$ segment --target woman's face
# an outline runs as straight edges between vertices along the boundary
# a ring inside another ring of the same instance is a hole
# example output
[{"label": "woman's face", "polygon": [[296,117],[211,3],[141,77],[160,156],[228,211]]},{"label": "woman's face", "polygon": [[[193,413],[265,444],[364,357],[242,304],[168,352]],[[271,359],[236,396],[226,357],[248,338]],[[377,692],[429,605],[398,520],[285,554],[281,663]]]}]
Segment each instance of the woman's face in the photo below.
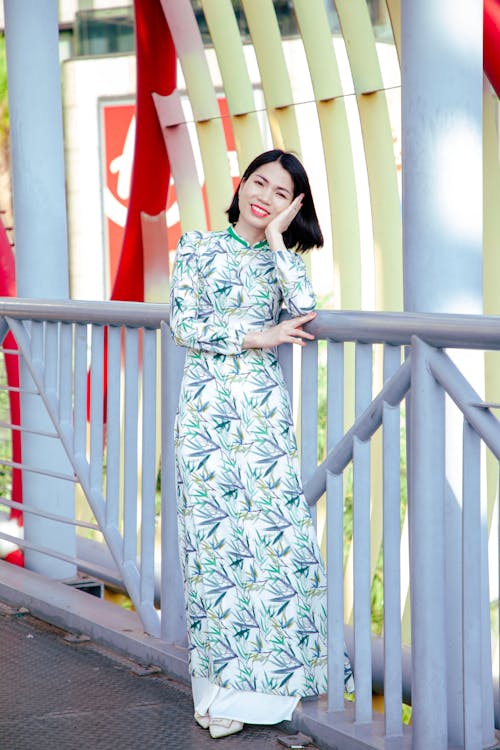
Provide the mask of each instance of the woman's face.
[{"label": "woman's face", "polygon": [[259,166],[240,186],[238,196],[240,214],[236,226],[237,230],[244,236],[249,234],[254,242],[264,238],[266,227],[274,217],[289,206],[294,197],[294,188],[292,176],[276,161]]}]

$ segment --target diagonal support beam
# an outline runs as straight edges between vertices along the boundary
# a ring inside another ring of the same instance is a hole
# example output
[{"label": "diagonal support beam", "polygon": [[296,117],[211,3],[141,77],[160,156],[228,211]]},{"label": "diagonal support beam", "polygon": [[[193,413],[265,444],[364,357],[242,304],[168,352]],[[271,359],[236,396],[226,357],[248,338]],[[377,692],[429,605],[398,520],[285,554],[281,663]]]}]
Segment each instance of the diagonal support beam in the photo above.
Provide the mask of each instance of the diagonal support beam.
[{"label": "diagonal support beam", "polygon": [[44,388],[44,371],[40,364],[32,362],[30,347],[30,338],[21,321],[6,317],[9,326],[18,343],[19,349],[28,370],[37,388],[48,415],[56,431],[60,441],[104,536],[115,561],[121,573],[130,596],[136,606],[146,631],[152,635],[158,636],[160,632],[160,617],[153,605],[142,606],[140,575],[136,563],[129,561],[124,565],[122,557],[123,539],[116,525],[106,524],[105,501],[101,491],[91,486],[90,480],[89,463],[82,457],[77,457],[73,450],[72,434],[62,429],[58,415],[58,401],[53,396],[49,397]]},{"label": "diagonal support beam", "polygon": [[304,493],[310,506],[315,504],[326,490],[327,473],[340,474],[352,459],[355,439],[364,442],[370,439],[382,423],[383,415],[383,409],[385,402],[393,406],[401,402],[410,388],[411,368],[411,358],[409,357],[386,383],[377,396],[361,414],[340,442],[333,448],[308,481],[304,485]]}]

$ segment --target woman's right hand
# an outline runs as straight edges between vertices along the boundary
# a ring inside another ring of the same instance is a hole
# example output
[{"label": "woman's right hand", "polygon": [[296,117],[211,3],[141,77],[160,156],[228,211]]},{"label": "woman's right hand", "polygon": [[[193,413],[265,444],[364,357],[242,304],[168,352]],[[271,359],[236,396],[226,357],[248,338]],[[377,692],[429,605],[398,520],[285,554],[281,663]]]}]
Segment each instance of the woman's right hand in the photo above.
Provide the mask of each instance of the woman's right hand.
[{"label": "woman's right hand", "polygon": [[286,249],[284,244],[282,235],[288,228],[299,212],[302,207],[302,203],[304,196],[302,192],[282,211],[272,219],[265,229],[266,240],[273,251]]},{"label": "woman's right hand", "polygon": [[276,347],[284,343],[292,343],[303,347],[308,342],[305,340],[314,340],[314,335],[303,330],[303,326],[312,320],[316,317],[316,312],[312,311],[303,315],[288,319],[270,328],[257,332],[250,332],[245,335],[242,349],[259,348],[264,349]]}]

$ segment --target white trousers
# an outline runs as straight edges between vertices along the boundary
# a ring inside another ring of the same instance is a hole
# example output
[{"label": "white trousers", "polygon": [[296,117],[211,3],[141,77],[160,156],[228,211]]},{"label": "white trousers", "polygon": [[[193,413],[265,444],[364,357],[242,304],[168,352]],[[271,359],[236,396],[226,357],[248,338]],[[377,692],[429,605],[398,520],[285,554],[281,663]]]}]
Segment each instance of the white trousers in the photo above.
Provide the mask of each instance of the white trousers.
[{"label": "white trousers", "polygon": [[231,688],[223,688],[213,684],[206,678],[192,677],[192,687],[194,707],[196,712],[202,715],[208,714],[214,718],[222,718],[234,720],[244,723],[268,725],[291,719],[300,698],[247,691],[242,691]]}]

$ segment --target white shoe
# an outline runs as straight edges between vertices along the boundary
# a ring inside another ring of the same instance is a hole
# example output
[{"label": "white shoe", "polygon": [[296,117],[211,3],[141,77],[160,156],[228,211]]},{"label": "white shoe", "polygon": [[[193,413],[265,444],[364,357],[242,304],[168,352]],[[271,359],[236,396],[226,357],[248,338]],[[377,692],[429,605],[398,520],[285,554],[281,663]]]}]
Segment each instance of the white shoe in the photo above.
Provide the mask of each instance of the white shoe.
[{"label": "white shoe", "polygon": [[210,724],[210,718],[208,712],[204,715],[201,714],[195,711],[194,715],[195,721],[204,729],[208,729]]},{"label": "white shoe", "polygon": [[235,720],[220,718],[210,718],[209,727],[211,738],[218,738],[230,735],[241,731],[244,725],[243,723]]}]

